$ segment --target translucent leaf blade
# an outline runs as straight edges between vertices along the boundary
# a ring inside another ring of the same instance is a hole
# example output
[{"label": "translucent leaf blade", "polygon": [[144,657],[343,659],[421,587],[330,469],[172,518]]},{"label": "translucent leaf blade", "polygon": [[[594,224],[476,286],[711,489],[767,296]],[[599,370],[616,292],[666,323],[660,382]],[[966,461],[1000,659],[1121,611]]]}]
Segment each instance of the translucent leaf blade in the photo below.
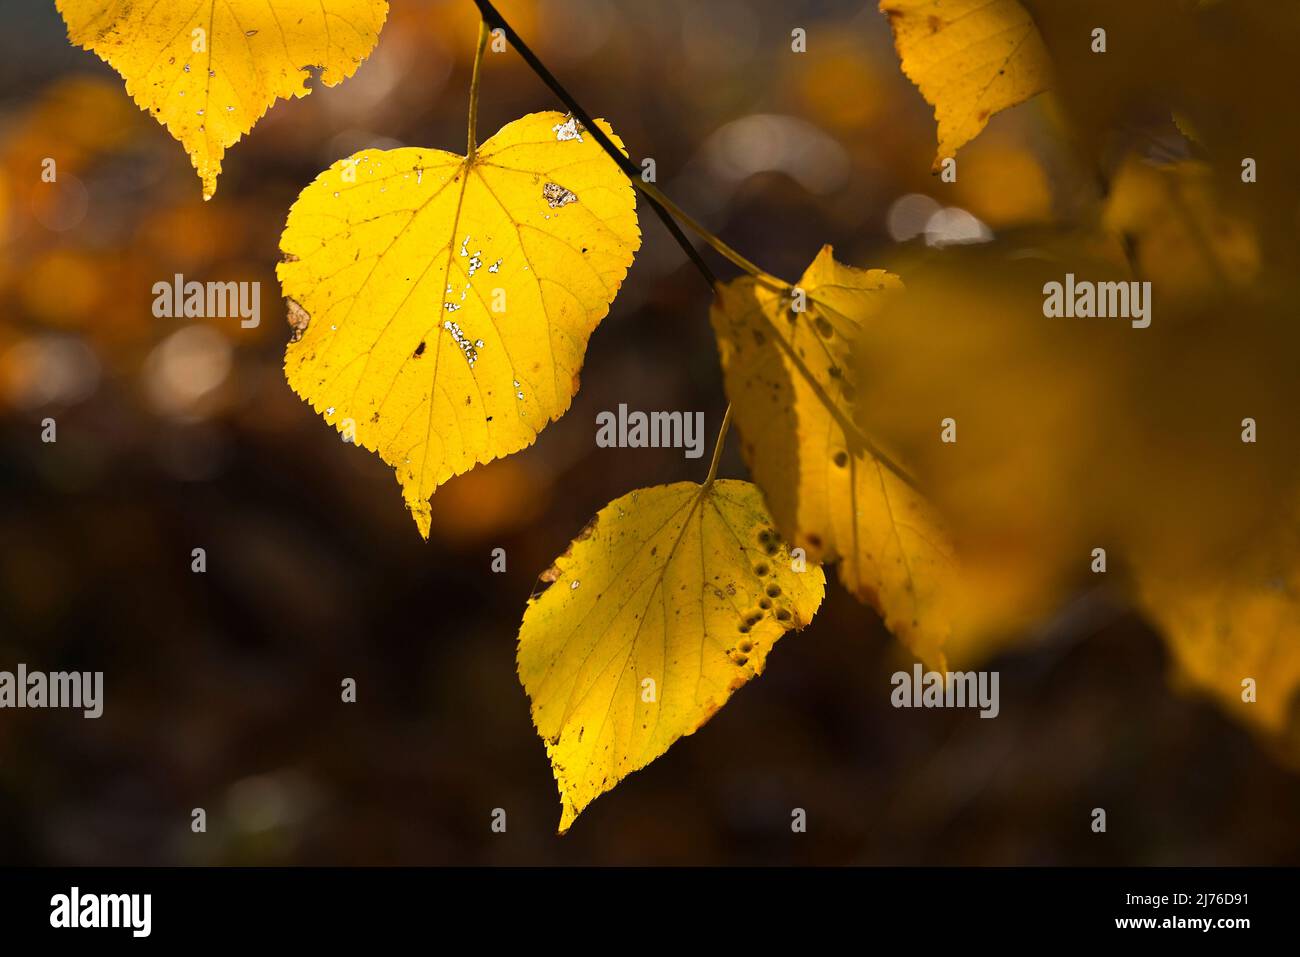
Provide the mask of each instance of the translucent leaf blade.
[{"label": "translucent leaf blade", "polygon": [[564,115],[538,112],[515,121],[479,147],[473,160],[442,151],[411,148],[365,151],[333,165],[304,190],[292,209],[280,245],[286,259],[277,268],[296,337],[286,349],[285,372],[290,385],[332,424],[393,466],[421,535],[429,536],[429,496],[450,477],[528,446],[542,429],[570,407],[589,337],[608,310],[640,245],[633,190],[617,167],[590,137],[563,137]]},{"label": "translucent leaf blade", "polygon": [[206,4],[138,3],[127,0],[56,0],[73,43],[96,53],[125,78],[127,90],[138,105],[161,122],[186,150],[203,184],[204,198],[213,196],[225,151],[247,133],[276,100],[307,95],[313,66],[326,86],[334,86],[351,76],[373,49],[388,12],[387,0],[226,0]]},{"label": "translucent leaf blade", "polygon": [[762,671],[771,646],[786,632],[808,624],[824,596],[824,575],[814,563],[797,572],[755,485],[724,479],[706,489],[689,482],[635,491],[605,506],[543,577],[550,587],[528,604],[519,635],[519,676],[530,698],[535,725],[546,743],[563,804],[561,833],[592,800],[663,753],[674,741],[697,730],[747,681]]}]

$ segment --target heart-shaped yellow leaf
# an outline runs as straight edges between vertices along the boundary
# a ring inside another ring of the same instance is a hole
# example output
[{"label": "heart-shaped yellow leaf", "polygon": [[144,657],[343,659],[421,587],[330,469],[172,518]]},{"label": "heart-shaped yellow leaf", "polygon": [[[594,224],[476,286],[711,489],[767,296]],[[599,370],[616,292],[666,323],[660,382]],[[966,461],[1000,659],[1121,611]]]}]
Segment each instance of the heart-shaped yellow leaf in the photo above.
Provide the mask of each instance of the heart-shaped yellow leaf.
[{"label": "heart-shaped yellow leaf", "polygon": [[353,74],[374,47],[388,11],[387,0],[216,0],[196,3],[142,2],[135,0],[56,0],[73,43],[96,53],[125,78],[128,92],[142,109],[154,116],[186,148],[201,179],[205,200],[214,194],[225,150],[245,135],[278,98],[301,97],[311,92],[305,82],[316,68],[324,85],[334,86]]},{"label": "heart-shaped yellow leaf", "polygon": [[286,258],[277,268],[295,336],[286,349],[285,373],[291,387],[345,435],[392,464],[422,536],[429,537],[429,497],[446,479],[530,445],[542,428],[568,410],[589,337],[608,310],[640,244],[633,190],[613,160],[570,118],[550,112],[528,115],[505,126],[470,157],[429,149],[366,150],[333,165],[303,191],[291,209],[280,246]]},{"label": "heart-shaped yellow leaf", "polygon": [[824,575],[817,565],[798,561],[780,539],[757,487],[745,481],[721,480],[708,486],[680,483],[635,491],[605,506],[542,578],[550,587],[529,602],[519,634],[518,672],[532,703],[533,722],[546,743],[563,804],[560,832],[565,832],[589,802],[665,752],[674,741],[697,730],[745,683],[762,671],[769,650],[784,633],[808,624],[824,596]]}]

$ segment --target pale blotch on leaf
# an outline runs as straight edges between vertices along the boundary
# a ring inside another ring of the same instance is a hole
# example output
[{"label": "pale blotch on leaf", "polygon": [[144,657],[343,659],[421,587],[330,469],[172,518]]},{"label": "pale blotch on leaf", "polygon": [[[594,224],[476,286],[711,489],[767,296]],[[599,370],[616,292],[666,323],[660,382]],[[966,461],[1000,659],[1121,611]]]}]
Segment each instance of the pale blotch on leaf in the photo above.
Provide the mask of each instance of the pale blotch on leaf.
[{"label": "pale blotch on leaf", "polygon": [[571,114],[567,114],[562,122],[557,124],[552,128],[556,136],[556,140],[560,142],[571,141],[583,142],[582,135],[586,128]]},{"label": "pale blotch on leaf", "polygon": [[571,191],[555,183],[549,182],[543,185],[542,195],[550,208],[559,208],[578,201],[578,197]]},{"label": "pale blotch on leaf", "polygon": [[290,298],[286,300],[287,320],[291,330],[290,342],[295,343],[299,341],[309,326],[311,317],[295,299]]}]

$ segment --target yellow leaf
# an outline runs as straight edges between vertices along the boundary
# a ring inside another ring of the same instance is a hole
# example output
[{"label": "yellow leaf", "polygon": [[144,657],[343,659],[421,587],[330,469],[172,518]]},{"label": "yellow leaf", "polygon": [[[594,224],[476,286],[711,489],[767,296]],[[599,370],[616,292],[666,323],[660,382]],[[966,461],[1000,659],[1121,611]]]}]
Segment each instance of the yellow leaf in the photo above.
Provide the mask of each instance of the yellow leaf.
[{"label": "yellow leaf", "polygon": [[478,148],[473,158],[427,149],[366,150],[333,165],[304,190],[291,210],[280,244],[286,259],[277,268],[295,336],[286,349],[285,372],[290,386],[337,428],[393,466],[422,537],[429,537],[429,497],[446,479],[530,445],[542,428],[565,412],[578,388],[578,375],[590,335],[606,314],[640,243],[633,189],[599,145],[559,113],[537,113],[515,120]]},{"label": "yellow leaf", "polygon": [[933,509],[862,433],[854,422],[855,381],[853,352],[861,324],[874,312],[886,291],[902,289],[899,278],[883,270],[859,270],[837,264],[828,245],[820,253],[793,290],[774,278],[743,277],[720,287],[711,315],[721,354],[726,386],[746,459],[783,533],[814,560],[839,561],[839,578],[853,594],[876,607],[888,627],[930,665],[942,667],[944,646],[953,629],[947,594],[953,573],[952,549]]},{"label": "yellow leaf", "polygon": [[1018,104],[1047,89],[1050,65],[1047,51],[1033,20],[1017,0],[881,0],[880,9],[889,17],[903,71],[933,107],[938,125],[938,150],[935,167],[977,136],[994,113]]},{"label": "yellow leaf", "polygon": [[[1286,732],[1300,687],[1300,539],[1293,523],[1283,521],[1277,529],[1258,538],[1253,553],[1230,561],[1201,562],[1197,568],[1159,551],[1135,565],[1141,604],[1163,634],[1181,678],[1189,687],[1202,691],[1237,720],[1278,736]],[[1249,699],[1243,696],[1245,679],[1251,679]]]},{"label": "yellow leaf", "polygon": [[1219,194],[1211,166],[1191,160],[1158,166],[1129,155],[1114,173],[1103,216],[1104,227],[1131,240],[1141,279],[1148,280],[1167,297],[1194,301],[1210,295],[1223,286],[1247,287],[1256,281],[1261,265],[1260,248],[1254,225],[1234,207],[1235,198]]},{"label": "yellow leaf", "polygon": [[56,0],[73,43],[96,53],[125,78],[128,93],[185,147],[202,182],[205,200],[214,194],[224,152],[250,130],[277,98],[302,97],[311,91],[304,81],[318,68],[322,83],[332,87],[352,75],[374,46],[389,9],[386,0],[227,0],[196,4],[142,3],[131,0]]},{"label": "yellow leaf", "polygon": [[788,547],[780,541],[757,487],[747,482],[721,479],[709,487],[684,482],[632,492],[604,507],[542,578],[550,587],[528,604],[520,631],[518,651],[519,676],[531,700],[534,722],[547,747],[562,800],[561,834],[592,800],[665,752],[674,741],[697,730],[748,680],[762,672],[769,649],[785,632],[808,624],[824,596],[824,575],[815,563],[794,571]]}]

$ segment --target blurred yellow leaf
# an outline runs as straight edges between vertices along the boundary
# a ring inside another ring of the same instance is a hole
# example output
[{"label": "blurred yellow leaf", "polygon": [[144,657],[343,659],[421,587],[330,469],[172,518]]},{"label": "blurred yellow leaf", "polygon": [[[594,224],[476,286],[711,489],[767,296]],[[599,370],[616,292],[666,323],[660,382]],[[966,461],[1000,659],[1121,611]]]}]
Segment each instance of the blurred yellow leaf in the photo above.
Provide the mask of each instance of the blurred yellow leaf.
[{"label": "blurred yellow leaf", "polygon": [[[968,640],[967,614],[987,615],[1010,642],[1004,623],[1016,620],[1028,629],[1077,591],[1120,580],[1153,564],[1151,556],[1176,555],[1209,578],[1229,573],[1261,529],[1272,525],[1300,483],[1300,449],[1284,431],[1300,401],[1300,382],[1293,373],[1300,332],[1290,318],[1291,289],[1178,300],[1156,293],[1151,326],[1135,330],[1127,320],[1049,318],[1043,315],[1044,285],[1070,273],[1096,281],[1129,280],[1122,255],[1096,234],[1011,236],[983,246],[952,249],[908,268],[908,294],[887,299],[860,337],[857,406],[865,431],[905,460],[944,519],[962,562],[962,578],[951,583],[961,625],[948,647],[949,660],[976,661],[1004,641]],[[947,416],[956,421],[959,441],[949,446],[937,441],[938,423]],[[1255,444],[1241,441],[1246,415],[1268,429]],[[1107,552],[1106,576],[1094,572],[1095,548]],[[1194,576],[1175,571],[1170,580],[1188,583]]]},{"label": "blurred yellow leaf", "polygon": [[519,635],[518,660],[520,678],[531,700],[534,723],[546,743],[563,804],[560,832],[564,832],[591,801],[665,752],[674,741],[697,730],[745,683],[762,671],[769,650],[784,633],[808,624],[824,597],[824,573],[813,563],[796,572],[789,549],[781,542],[758,489],[747,481],[721,480],[706,486],[682,483],[634,491],[604,507],[542,578],[550,587],[528,604]]},{"label": "blurred yellow leaf", "polygon": [[530,445],[543,427],[566,411],[575,392],[588,339],[608,310],[640,244],[633,191],[614,161],[560,113],[530,114],[505,126],[470,158],[428,149],[366,150],[333,165],[304,190],[291,210],[280,244],[286,259],[277,268],[295,334],[286,350],[285,373],[291,387],[336,427],[393,466],[422,537],[429,537],[429,497],[447,478]]},{"label": "blurred yellow leaf", "polygon": [[1212,168],[1203,163],[1188,161],[1158,166],[1130,156],[1123,162],[1113,178],[1102,221],[1109,230],[1132,239],[1140,275],[1167,296],[1185,298],[1203,297],[1221,286],[1243,286],[1255,280],[1260,266],[1260,250],[1254,227],[1246,218],[1228,210],[1228,203],[1216,196]]},{"label": "blurred yellow leaf", "polygon": [[934,108],[938,127],[938,150],[934,168],[982,131],[990,117],[995,113],[1028,100],[1048,87],[1049,57],[1034,22],[1017,0],[881,0],[880,9],[889,17],[903,70]]},{"label": "blurred yellow leaf", "polygon": [[1300,538],[1294,525],[1284,522],[1279,532],[1244,558],[1190,571],[1161,555],[1138,566],[1136,577],[1142,607],[1164,635],[1181,678],[1191,687],[1203,691],[1242,723],[1279,735],[1286,730],[1300,685]]},{"label": "blurred yellow leaf", "polygon": [[388,11],[387,0],[232,0],[195,6],[164,3],[142,4],[127,0],[57,0],[72,43],[95,52],[125,78],[128,92],[142,109],[154,116],[186,148],[201,179],[205,199],[214,194],[224,152],[250,130],[277,98],[302,97],[311,91],[305,82],[316,68],[324,85],[334,86],[353,74],[374,47]]},{"label": "blurred yellow leaf", "polygon": [[719,344],[725,380],[746,459],[783,533],[814,560],[839,561],[839,579],[860,600],[870,602],[884,618],[886,625],[928,663],[939,666],[953,625],[946,604],[954,559],[944,531],[925,498],[878,457],[876,449],[853,421],[857,389],[853,353],[862,323],[868,320],[887,291],[902,289],[899,278],[883,270],[860,270],[838,264],[826,245],[793,289],[773,278],[742,277],[719,288],[711,316]]}]

